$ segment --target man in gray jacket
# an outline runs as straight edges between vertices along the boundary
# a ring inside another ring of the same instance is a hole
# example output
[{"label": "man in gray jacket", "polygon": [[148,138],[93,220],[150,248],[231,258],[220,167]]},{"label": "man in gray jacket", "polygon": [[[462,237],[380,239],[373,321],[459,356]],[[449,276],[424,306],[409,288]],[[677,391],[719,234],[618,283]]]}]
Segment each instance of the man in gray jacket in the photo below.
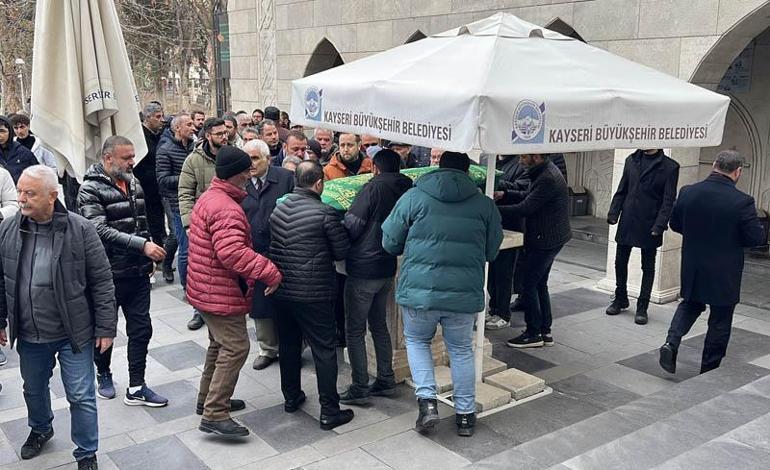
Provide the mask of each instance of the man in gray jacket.
[{"label": "man in gray jacket", "polygon": [[72,439],[77,447],[74,452],[80,470],[97,468],[96,459],[98,427],[93,360],[95,346],[103,353],[111,346],[116,333],[117,319],[113,284],[110,263],[94,226],[81,216],[68,212],[58,200],[57,177],[54,169],[37,164],[24,170],[17,184],[20,212],[0,223],[0,278],[5,279],[0,284],[0,345],[17,343],[25,399],[31,433],[19,452],[23,460],[36,457],[53,434],[49,381],[57,358],[67,399],[70,404]]}]

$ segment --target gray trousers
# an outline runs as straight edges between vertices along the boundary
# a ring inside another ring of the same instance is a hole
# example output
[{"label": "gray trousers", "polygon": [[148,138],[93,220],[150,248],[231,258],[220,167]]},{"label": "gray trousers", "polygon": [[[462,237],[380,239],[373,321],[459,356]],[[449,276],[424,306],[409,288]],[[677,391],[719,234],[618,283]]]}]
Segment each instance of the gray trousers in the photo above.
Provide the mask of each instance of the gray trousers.
[{"label": "gray trousers", "polygon": [[259,355],[268,357],[273,359],[278,356],[278,336],[274,320],[269,318],[255,318],[254,322],[256,333],[256,337],[259,349]]},{"label": "gray trousers", "polygon": [[386,306],[388,298],[392,292],[394,282],[393,278],[376,279],[362,279],[349,276],[345,284],[344,295],[347,346],[352,370],[352,379],[353,387],[361,389],[368,389],[369,381],[367,354],[365,340],[367,324],[372,335],[377,365],[377,381],[387,386],[394,385],[394,373],[392,367],[392,344],[386,321]]}]

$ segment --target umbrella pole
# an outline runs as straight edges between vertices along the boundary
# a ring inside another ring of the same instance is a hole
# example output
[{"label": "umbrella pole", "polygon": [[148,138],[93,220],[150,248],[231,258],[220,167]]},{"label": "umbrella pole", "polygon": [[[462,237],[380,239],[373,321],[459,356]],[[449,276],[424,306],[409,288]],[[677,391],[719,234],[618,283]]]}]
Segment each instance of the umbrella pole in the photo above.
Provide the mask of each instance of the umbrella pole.
[{"label": "umbrella pole", "polygon": [[[485,316],[485,311],[489,301],[488,288],[487,290],[488,278],[488,262],[484,274],[485,278],[484,285],[484,294],[485,298],[484,309],[477,314],[476,329],[476,341],[474,354],[475,366],[475,382],[482,382],[483,364],[483,350],[485,335],[484,336]],[[487,163],[487,171],[485,193],[488,197],[493,198],[496,164],[496,155],[489,155]]]}]

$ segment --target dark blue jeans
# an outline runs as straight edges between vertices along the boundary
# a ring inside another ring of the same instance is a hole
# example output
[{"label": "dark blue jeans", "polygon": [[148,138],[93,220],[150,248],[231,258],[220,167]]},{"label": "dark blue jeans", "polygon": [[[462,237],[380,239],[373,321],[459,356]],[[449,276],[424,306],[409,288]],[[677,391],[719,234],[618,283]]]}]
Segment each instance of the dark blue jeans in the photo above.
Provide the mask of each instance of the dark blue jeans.
[{"label": "dark blue jeans", "polygon": [[182,224],[181,217],[178,209],[174,211],[172,208],[173,219],[173,228],[177,241],[177,268],[183,290],[186,286],[186,278],[188,262],[188,238],[185,230]]},{"label": "dark blue jeans", "polygon": [[49,343],[31,343],[19,340],[17,347],[20,358],[20,368],[23,381],[23,392],[28,412],[28,424],[36,433],[45,433],[51,430],[54,417],[51,407],[49,383],[57,357],[60,365],[61,375],[67,399],[70,405],[71,425],[71,439],[77,447],[73,453],[76,460],[92,456],[96,453],[98,445],[98,424],[95,392],[93,358],[94,350],[93,341],[82,346],[80,353],[74,353],[68,339]]},{"label": "dark blue jeans", "polygon": [[553,249],[543,250],[528,248],[524,268],[525,277],[522,281],[522,295],[524,299],[526,332],[530,336],[534,336],[551,333],[552,317],[550,298],[547,283],[554,260],[562,247]]}]

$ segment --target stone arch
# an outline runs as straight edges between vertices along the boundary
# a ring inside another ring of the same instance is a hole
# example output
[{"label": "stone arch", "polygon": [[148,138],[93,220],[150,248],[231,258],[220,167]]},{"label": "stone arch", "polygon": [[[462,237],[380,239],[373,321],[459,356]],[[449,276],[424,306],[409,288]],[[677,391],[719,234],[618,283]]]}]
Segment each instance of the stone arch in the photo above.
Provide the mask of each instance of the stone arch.
[{"label": "stone arch", "polygon": [[556,18],[547,23],[545,27],[550,30],[583,42],[586,42],[579,33],[570,25],[557,16]]},{"label": "stone arch", "polygon": [[411,35],[407,39],[404,44],[406,44],[414,42],[423,39],[427,37],[422,31],[418,29],[417,31],[416,31]]},{"label": "stone arch", "polygon": [[309,76],[344,64],[344,60],[335,46],[327,39],[323,38],[317,45],[312,54],[305,69],[304,76]]}]

